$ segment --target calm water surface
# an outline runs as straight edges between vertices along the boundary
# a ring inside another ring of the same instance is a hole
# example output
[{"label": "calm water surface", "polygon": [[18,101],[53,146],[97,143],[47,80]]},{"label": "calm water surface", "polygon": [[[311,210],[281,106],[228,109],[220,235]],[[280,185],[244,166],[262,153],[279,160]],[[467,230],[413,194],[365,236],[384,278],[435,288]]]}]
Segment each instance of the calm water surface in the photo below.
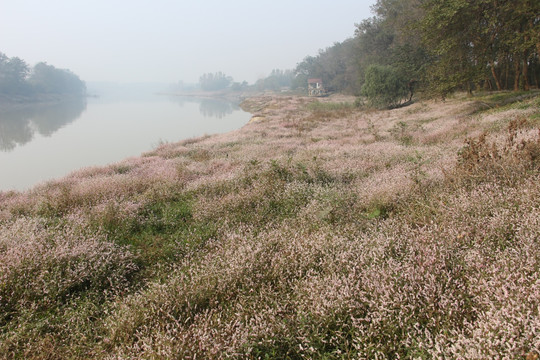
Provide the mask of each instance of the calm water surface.
[{"label": "calm water surface", "polygon": [[161,142],[174,142],[201,135],[227,132],[241,127],[248,122],[251,115],[243,111],[236,105],[222,100],[171,97],[154,95],[143,100],[124,100],[88,99],[83,101],[52,105],[27,107],[7,112],[0,109],[0,190],[24,190],[42,182],[63,176],[73,171],[84,167],[110,164],[132,156],[137,156],[156,147]]}]

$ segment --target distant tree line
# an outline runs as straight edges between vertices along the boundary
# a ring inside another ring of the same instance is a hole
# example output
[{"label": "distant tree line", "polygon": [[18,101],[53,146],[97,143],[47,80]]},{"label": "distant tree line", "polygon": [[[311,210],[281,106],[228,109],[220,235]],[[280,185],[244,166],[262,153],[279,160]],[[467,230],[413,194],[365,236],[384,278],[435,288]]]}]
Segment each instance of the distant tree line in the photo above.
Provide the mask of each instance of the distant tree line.
[{"label": "distant tree line", "polygon": [[293,87],[306,86],[308,78],[321,78],[327,88],[336,91],[357,94],[375,94],[380,88],[395,89],[393,99],[376,99],[389,104],[408,100],[416,89],[444,96],[456,90],[472,91],[476,89],[499,90],[528,90],[531,86],[540,87],[540,2],[529,0],[378,0],[373,7],[374,16],[356,25],[355,35],[351,38],[320,51],[317,56],[309,56],[299,63],[294,71]]},{"label": "distant tree line", "polygon": [[86,94],[86,84],[76,75],[68,70],[56,68],[43,62],[38,63],[34,67],[30,67],[25,61],[17,57],[8,58],[5,54],[0,52],[0,94],[8,96],[33,96],[41,94],[54,94],[59,95],[82,96]]},{"label": "distant tree line", "polygon": [[268,77],[257,80],[254,86],[256,90],[261,91],[266,90],[270,90],[277,91],[283,88],[289,88],[292,86],[295,75],[292,70],[286,70],[274,69]]},{"label": "distant tree line", "polygon": [[200,88],[205,91],[213,91],[222,90],[228,88],[233,82],[233,78],[224,74],[220,71],[215,73],[206,73],[200,76],[199,81]]}]

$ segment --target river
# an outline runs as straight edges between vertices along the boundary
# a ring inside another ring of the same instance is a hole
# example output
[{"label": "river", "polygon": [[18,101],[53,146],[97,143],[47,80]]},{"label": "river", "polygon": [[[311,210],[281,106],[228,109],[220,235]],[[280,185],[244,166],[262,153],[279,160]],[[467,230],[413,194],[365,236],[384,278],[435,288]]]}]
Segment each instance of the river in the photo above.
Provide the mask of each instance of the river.
[{"label": "river", "polygon": [[241,127],[249,121],[250,115],[242,110],[236,105],[223,100],[187,98],[158,95],[148,95],[143,98],[123,99],[92,98],[52,105],[41,105],[27,106],[0,112],[0,191],[13,190],[25,190],[45,181],[64,176],[75,170],[85,167],[110,164],[151,150],[163,142],[174,142],[203,135],[227,132]]}]

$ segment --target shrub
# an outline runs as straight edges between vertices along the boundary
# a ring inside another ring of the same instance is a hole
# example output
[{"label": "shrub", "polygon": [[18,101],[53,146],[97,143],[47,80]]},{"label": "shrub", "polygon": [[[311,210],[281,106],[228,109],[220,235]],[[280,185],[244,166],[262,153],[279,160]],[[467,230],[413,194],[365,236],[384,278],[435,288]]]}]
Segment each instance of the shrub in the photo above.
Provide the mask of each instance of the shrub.
[{"label": "shrub", "polygon": [[527,125],[525,119],[518,119],[510,122],[508,126],[506,138],[503,144],[491,143],[487,140],[486,134],[481,135],[476,139],[472,138],[466,139],[466,146],[461,150],[459,154],[456,179],[461,181],[466,180],[477,182],[492,180],[497,180],[511,184],[521,180],[523,176],[528,172],[538,171],[540,159],[540,130],[535,134],[532,135],[524,129]]},{"label": "shrub", "polygon": [[408,94],[407,81],[403,75],[398,71],[390,66],[372,65],[367,68],[365,75],[365,82],[362,88],[362,92],[368,99],[370,105],[378,108],[393,107],[400,105],[407,95]]}]

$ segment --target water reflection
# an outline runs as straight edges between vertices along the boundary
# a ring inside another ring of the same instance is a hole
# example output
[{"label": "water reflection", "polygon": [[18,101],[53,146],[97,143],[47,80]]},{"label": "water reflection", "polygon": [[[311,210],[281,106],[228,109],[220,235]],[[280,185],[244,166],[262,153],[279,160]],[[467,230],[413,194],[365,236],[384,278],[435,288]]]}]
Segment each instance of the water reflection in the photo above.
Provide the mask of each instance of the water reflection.
[{"label": "water reflection", "polygon": [[[78,119],[85,110],[87,106],[86,99],[82,98],[80,99],[53,104],[43,104],[27,105],[20,107],[13,107],[10,109],[0,109],[0,151],[7,152],[14,150],[17,146],[21,146],[31,142],[36,134],[44,136],[50,136],[64,126],[73,122]],[[199,103],[199,113],[206,118],[213,118],[222,119],[230,115],[234,112],[240,109],[238,105],[228,101],[220,99],[215,99],[188,97],[171,97],[168,99],[183,107],[187,103]]]},{"label": "water reflection", "polygon": [[219,99],[201,99],[199,107],[201,114],[205,117],[215,117],[221,119],[228,115],[233,113],[234,110],[239,110],[239,106],[228,101]]},{"label": "water reflection", "polygon": [[211,98],[201,98],[193,97],[177,96],[168,97],[170,100],[182,107],[187,103],[192,103],[194,102],[199,104],[199,112],[203,117],[223,119],[225,117],[240,109],[239,105],[229,101],[223,99]]},{"label": "water reflection", "polygon": [[74,170],[89,166],[99,166],[113,163],[152,150],[159,141],[174,142],[207,134],[222,133],[240,128],[248,122],[250,115],[240,110],[232,111],[237,106],[218,101],[187,100],[175,98],[173,102],[162,96],[150,95],[148,101],[140,100],[109,101],[106,97],[88,98],[88,105],[84,102],[60,104],[53,106],[29,107],[15,111],[0,110],[0,191],[13,189],[24,190],[38,183],[63,176]]},{"label": "water reflection", "polygon": [[36,133],[46,136],[50,136],[55,132],[66,125],[76,120],[86,108],[86,99],[83,98],[54,104],[44,104],[26,105],[22,107],[0,110],[0,151],[8,152],[31,141]]}]

